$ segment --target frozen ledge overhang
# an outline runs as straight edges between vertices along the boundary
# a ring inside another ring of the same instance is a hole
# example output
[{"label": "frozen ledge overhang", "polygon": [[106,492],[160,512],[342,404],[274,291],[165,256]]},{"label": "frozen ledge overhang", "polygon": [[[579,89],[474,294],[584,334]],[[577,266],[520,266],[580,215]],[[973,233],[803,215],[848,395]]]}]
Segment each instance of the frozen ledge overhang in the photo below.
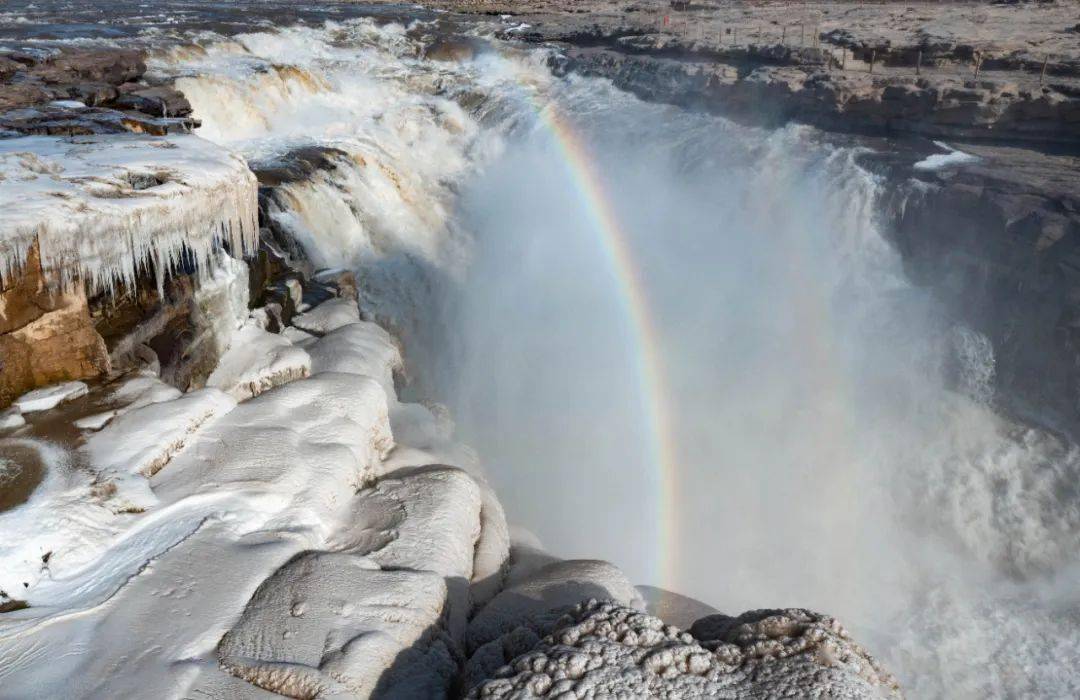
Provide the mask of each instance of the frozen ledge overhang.
[{"label": "frozen ledge overhang", "polygon": [[234,256],[254,251],[258,238],[257,182],[242,156],[193,135],[180,134],[161,137],[135,134],[64,137],[40,136],[0,139],[0,277],[5,283],[20,271],[34,242],[38,242],[43,274],[50,283],[65,285],[81,279],[91,291],[113,290],[117,285],[132,286],[137,274],[152,265],[159,284],[189,254],[197,269],[202,269],[216,246],[227,241]]}]

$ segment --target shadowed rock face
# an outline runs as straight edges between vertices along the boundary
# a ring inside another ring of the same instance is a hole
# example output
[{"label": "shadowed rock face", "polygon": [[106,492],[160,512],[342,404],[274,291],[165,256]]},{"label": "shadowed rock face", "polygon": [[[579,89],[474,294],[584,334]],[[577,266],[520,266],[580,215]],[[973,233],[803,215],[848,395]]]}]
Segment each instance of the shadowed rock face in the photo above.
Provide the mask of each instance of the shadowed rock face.
[{"label": "shadowed rock face", "polygon": [[1080,433],[1080,184],[1080,161],[1070,156],[1049,156],[1026,150],[969,146],[964,148],[981,159],[964,167],[917,174],[917,180],[896,189],[889,206],[894,241],[903,254],[906,272],[916,283],[929,287],[951,312],[990,339],[994,349],[998,401],[1024,417],[1072,434],[1075,439]]},{"label": "shadowed rock face", "polygon": [[607,696],[674,698],[710,697],[719,698],[812,697],[855,698],[899,698],[898,683],[863,649],[848,639],[847,632],[834,619],[804,610],[765,610],[746,613],[735,619],[721,615],[707,617],[695,624],[690,634],[636,610],[609,603],[592,601],[575,607],[558,619],[534,647],[470,689],[469,698],[508,698],[541,697],[576,698]]},{"label": "shadowed rock face", "polygon": [[646,99],[707,108],[746,123],[773,125],[791,120],[830,130],[872,134],[917,134],[934,137],[1037,141],[1073,144],[1080,142],[1080,99],[1050,88],[1020,89],[1016,84],[951,78],[933,80],[911,76],[882,77],[869,74],[826,70],[835,60],[828,55],[800,59],[798,66],[768,65],[779,59],[765,48],[746,51],[732,63],[671,58],[667,52],[651,55],[588,47],[569,50],[557,69],[610,78],[619,86]]}]

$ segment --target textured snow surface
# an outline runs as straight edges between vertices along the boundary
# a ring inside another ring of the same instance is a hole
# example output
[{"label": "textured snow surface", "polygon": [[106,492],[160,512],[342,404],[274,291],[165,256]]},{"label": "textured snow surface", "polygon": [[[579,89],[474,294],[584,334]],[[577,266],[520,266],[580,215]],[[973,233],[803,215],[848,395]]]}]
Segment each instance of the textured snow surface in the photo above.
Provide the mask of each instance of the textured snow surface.
[{"label": "textured snow surface", "polygon": [[359,309],[356,302],[348,299],[343,298],[329,300],[306,312],[293,317],[292,325],[301,330],[314,335],[324,335],[343,326],[360,321]]},{"label": "textured snow surface", "polygon": [[156,500],[150,491],[147,480],[159,471],[190,442],[204,425],[235,408],[236,401],[217,389],[202,389],[179,397],[173,400],[149,404],[127,412],[111,421],[105,428],[89,436],[82,448],[97,475],[98,484],[112,483],[132,506],[145,509],[152,506]]},{"label": "textured snow surface", "polygon": [[377,324],[366,322],[358,322],[345,325],[329,332],[317,342],[306,347],[311,359],[312,372],[343,372],[366,375],[377,379],[388,393],[394,392],[393,372],[401,368],[402,362],[400,354],[388,333]]},{"label": "textured snow surface", "polygon": [[[356,531],[354,494],[382,472],[381,462],[392,447],[387,394],[378,380],[356,373],[324,372],[271,389],[238,405],[217,388],[177,396],[163,390],[157,379],[140,374],[107,393],[105,427],[89,434],[77,458],[86,468],[71,468],[75,455],[36,442],[50,468],[28,502],[0,515],[5,538],[0,543],[0,587],[27,601],[31,607],[0,616],[0,695],[16,697],[175,697],[203,690],[219,697],[254,697],[259,690],[219,667],[216,648],[261,584],[285,563],[303,551],[337,546]],[[375,572],[383,578],[367,584],[377,615],[395,594],[403,610],[430,599],[416,629],[425,629],[442,615],[446,585],[439,573]],[[457,551],[471,555],[454,559],[464,578],[472,570],[471,545],[479,528],[479,496]],[[325,589],[321,605],[335,607],[345,597]],[[392,529],[373,541],[382,545],[399,535],[395,519]],[[406,631],[401,639],[388,653],[390,659],[410,642]],[[435,511],[454,518],[457,500]],[[397,588],[382,590],[386,581],[407,581]],[[412,538],[431,538],[420,525]],[[403,552],[422,544],[396,544]]]},{"label": "textured snow surface", "polygon": [[226,149],[192,135],[149,136],[125,135],[60,137],[38,136],[0,140],[0,267],[0,276],[7,278],[22,265],[34,240],[39,241],[42,266],[48,276],[63,283],[79,277],[96,290],[132,282],[138,269],[153,262],[160,281],[165,273],[176,266],[185,250],[204,268],[217,244],[228,242],[236,255],[254,249],[257,241],[257,184],[244,159]]},{"label": "textured snow surface", "polygon": [[234,335],[230,347],[221,359],[218,366],[207,380],[207,386],[220,389],[240,401],[256,396],[269,389],[309,375],[311,371],[311,358],[303,349],[296,347],[285,337],[267,332],[254,323],[249,323]]},{"label": "textured snow surface", "polygon": [[259,687],[292,697],[368,697],[376,690],[393,697],[437,697],[444,695],[456,668],[450,642],[439,628],[447,589],[441,577],[429,572],[379,570],[363,557],[343,553],[307,552],[290,561],[263,584],[252,598],[236,626],[225,635],[218,650],[222,665],[235,675]]},{"label": "textured snow surface", "polygon": [[[766,698],[789,697],[870,698],[900,697],[895,681],[860,648],[848,639],[846,631],[833,619],[803,610],[754,611],[735,618],[722,617],[724,623],[712,628],[717,634],[701,640],[640,611],[608,603],[591,601],[574,608],[556,621],[534,648],[518,656],[488,679],[472,688],[469,698],[521,698],[542,696],[572,699],[589,697],[714,698]],[[507,636],[507,650],[527,646],[536,633],[527,628]]]}]

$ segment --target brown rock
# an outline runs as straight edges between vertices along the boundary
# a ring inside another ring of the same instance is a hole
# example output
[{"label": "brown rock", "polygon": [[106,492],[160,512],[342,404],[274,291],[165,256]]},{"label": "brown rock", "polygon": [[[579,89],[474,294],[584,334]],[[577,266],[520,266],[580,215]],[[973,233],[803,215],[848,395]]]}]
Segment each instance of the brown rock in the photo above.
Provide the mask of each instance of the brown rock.
[{"label": "brown rock", "polygon": [[36,245],[31,250],[19,276],[5,281],[0,294],[0,406],[6,405],[26,391],[61,381],[99,377],[109,371],[110,365],[104,341],[92,325],[85,295],[80,286],[62,291],[46,285],[42,274]]},{"label": "brown rock", "polygon": [[63,381],[101,377],[109,371],[110,365],[104,342],[94,329],[90,321],[85,295],[79,290],[60,295],[58,308],[47,312],[24,327],[0,337],[0,405],[6,405],[23,393],[39,387]]},{"label": "brown rock", "polygon": [[145,73],[146,69],[142,51],[119,49],[69,49],[35,67],[32,72],[45,82],[58,83],[89,82],[105,83],[116,85],[137,79]]}]

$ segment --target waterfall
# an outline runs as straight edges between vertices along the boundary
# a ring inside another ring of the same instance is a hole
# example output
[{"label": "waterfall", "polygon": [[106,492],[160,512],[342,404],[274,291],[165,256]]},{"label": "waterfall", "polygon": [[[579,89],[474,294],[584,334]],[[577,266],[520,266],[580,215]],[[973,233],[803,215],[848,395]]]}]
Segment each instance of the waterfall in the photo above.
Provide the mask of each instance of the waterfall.
[{"label": "waterfall", "polygon": [[[790,127],[774,132],[738,127],[715,117],[640,102],[600,80],[552,77],[540,52],[526,53],[497,43],[469,59],[446,63],[422,58],[431,27],[356,21],[202,39],[199,46],[161,53],[152,68],[178,80],[204,124],[199,135],[240,150],[256,165],[281,161],[298,146],[335,148],[327,168],[277,188],[269,215],[298,239],[315,265],[357,269],[364,313],[394,328],[405,344],[418,395],[449,404],[462,436],[475,446],[512,519],[532,530],[557,554],[609,557],[641,582],[672,587],[730,612],[752,607],[808,606],[835,614],[895,670],[913,697],[1064,696],[1079,692],[1057,669],[1080,665],[1080,601],[1077,597],[1080,453],[1058,437],[995,414],[992,401],[993,347],[968,329],[954,328],[929,296],[909,283],[877,217],[880,182],[859,166],[860,149],[830,145],[811,129]],[[675,450],[676,475],[667,475],[650,457],[650,428],[640,401],[639,346],[611,262],[556,135],[537,112],[554,103],[579,134],[639,269],[641,292],[651,307]],[[660,580],[657,560],[671,554],[675,562],[672,580]],[[658,482],[674,479],[673,504],[658,498]]]}]

